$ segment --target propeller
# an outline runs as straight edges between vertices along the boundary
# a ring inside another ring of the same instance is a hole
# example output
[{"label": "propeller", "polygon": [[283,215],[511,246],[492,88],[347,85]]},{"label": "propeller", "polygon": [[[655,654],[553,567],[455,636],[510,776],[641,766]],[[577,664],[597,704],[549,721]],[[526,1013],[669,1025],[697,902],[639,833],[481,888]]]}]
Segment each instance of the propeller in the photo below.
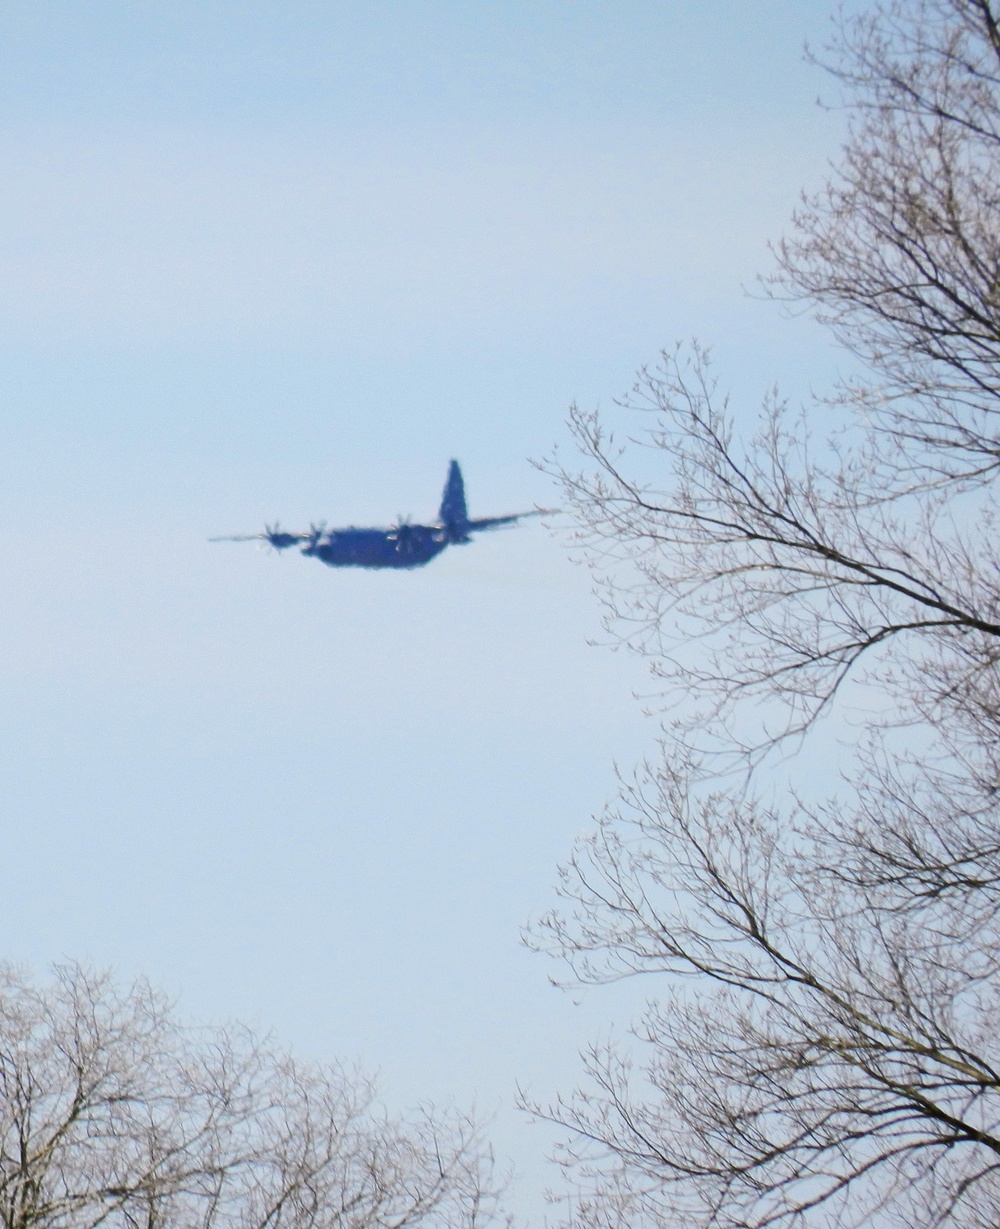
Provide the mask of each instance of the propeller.
[{"label": "propeller", "polygon": [[408,517],[398,516],[396,525],[387,533],[387,540],[395,544],[395,550],[401,554],[411,554],[415,544],[415,531]]},{"label": "propeller", "polygon": [[304,535],[282,531],[279,523],[275,522],[273,526],[265,525],[265,532],[262,536],[273,549],[281,551],[295,545],[303,540]]},{"label": "propeller", "polygon": [[326,522],[323,521],[318,524],[311,522],[308,534],[303,534],[298,539],[306,544],[302,547],[304,552],[314,551],[326,530]]}]

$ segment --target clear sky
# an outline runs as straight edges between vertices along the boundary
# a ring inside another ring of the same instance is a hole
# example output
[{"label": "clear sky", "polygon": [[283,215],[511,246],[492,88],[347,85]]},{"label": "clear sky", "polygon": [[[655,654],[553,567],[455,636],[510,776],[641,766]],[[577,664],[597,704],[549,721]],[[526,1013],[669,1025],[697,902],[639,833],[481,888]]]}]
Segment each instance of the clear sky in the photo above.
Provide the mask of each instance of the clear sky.
[{"label": "clear sky", "polygon": [[563,440],[567,403],[609,403],[662,348],[693,334],[713,346],[738,399],[750,404],[777,377],[795,392],[825,381],[835,362],[821,333],[745,295],[804,185],[817,183],[838,144],[841,118],[813,106],[824,79],[802,61],[803,41],[823,42],[827,17],[815,0],[691,3],[674,0],[323,0],[7,1],[0,8],[0,682],[0,811],[5,834],[0,956],[39,968],[67,956],[150,976],[194,1019],[246,1018],[314,1057],[344,1055],[378,1069],[391,1104],[475,1102],[494,1119],[498,1153],[518,1165],[517,1209],[538,1216],[546,1137],[510,1109],[517,1080],[542,1097],[572,1082],[580,1042],[628,1013],[614,992],[590,992],[580,1005],[547,985],[550,968],[518,946],[520,925],[552,903],[556,864],[614,788],[613,763],[633,764],[656,736],[631,693],[645,684],[638,663],[587,644],[599,628],[588,577],[538,523],[484,538],[411,574],[352,573],[205,539],[273,522],[381,523],[435,512],[449,457],[462,459],[473,515],[554,503],[549,483],[527,463]]}]

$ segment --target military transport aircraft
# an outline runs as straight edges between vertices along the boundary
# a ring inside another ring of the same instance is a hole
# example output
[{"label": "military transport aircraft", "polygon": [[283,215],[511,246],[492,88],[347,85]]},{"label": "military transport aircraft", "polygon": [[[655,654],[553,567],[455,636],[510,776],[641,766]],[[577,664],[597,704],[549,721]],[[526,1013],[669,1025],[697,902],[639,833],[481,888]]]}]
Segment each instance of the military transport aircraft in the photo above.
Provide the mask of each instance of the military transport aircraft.
[{"label": "military transport aircraft", "polygon": [[331,567],[348,567],[409,569],[425,565],[448,546],[469,543],[474,533],[516,523],[523,518],[543,514],[539,511],[487,518],[470,519],[467,512],[463,478],[458,462],[451,460],[437,520],[431,524],[413,524],[403,518],[390,528],[346,528],[327,530],[324,522],[304,533],[285,532],[278,526],[266,526],[263,533],[212,538],[211,541],[261,541],[280,551],[298,545],[302,555],[316,558]]}]

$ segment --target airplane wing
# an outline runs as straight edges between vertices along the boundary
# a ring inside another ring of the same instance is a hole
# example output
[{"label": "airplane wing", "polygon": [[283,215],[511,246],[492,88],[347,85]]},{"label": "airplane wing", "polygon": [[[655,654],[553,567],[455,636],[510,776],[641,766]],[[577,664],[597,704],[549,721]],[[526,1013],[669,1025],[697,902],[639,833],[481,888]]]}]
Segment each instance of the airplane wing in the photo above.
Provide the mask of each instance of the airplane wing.
[{"label": "airplane wing", "polygon": [[276,527],[275,529],[268,529],[261,533],[220,536],[209,538],[209,542],[232,541],[236,542],[259,541],[267,542],[277,550],[283,550],[303,542],[312,540],[313,534],[293,533],[282,531]]},{"label": "airplane wing", "polygon": [[470,532],[474,532],[493,529],[513,524],[525,518],[543,515],[550,515],[553,511],[549,509],[538,509],[527,512],[497,517],[468,519],[462,527]]}]

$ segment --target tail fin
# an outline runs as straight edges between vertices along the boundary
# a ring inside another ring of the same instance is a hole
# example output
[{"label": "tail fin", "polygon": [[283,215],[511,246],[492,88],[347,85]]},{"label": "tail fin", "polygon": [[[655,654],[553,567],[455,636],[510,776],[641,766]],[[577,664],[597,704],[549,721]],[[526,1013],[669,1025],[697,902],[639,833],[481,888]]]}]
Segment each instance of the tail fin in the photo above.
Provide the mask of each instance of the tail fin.
[{"label": "tail fin", "polygon": [[468,523],[468,518],[463,479],[457,460],[451,460],[439,512],[440,521],[446,526],[463,527]]}]

